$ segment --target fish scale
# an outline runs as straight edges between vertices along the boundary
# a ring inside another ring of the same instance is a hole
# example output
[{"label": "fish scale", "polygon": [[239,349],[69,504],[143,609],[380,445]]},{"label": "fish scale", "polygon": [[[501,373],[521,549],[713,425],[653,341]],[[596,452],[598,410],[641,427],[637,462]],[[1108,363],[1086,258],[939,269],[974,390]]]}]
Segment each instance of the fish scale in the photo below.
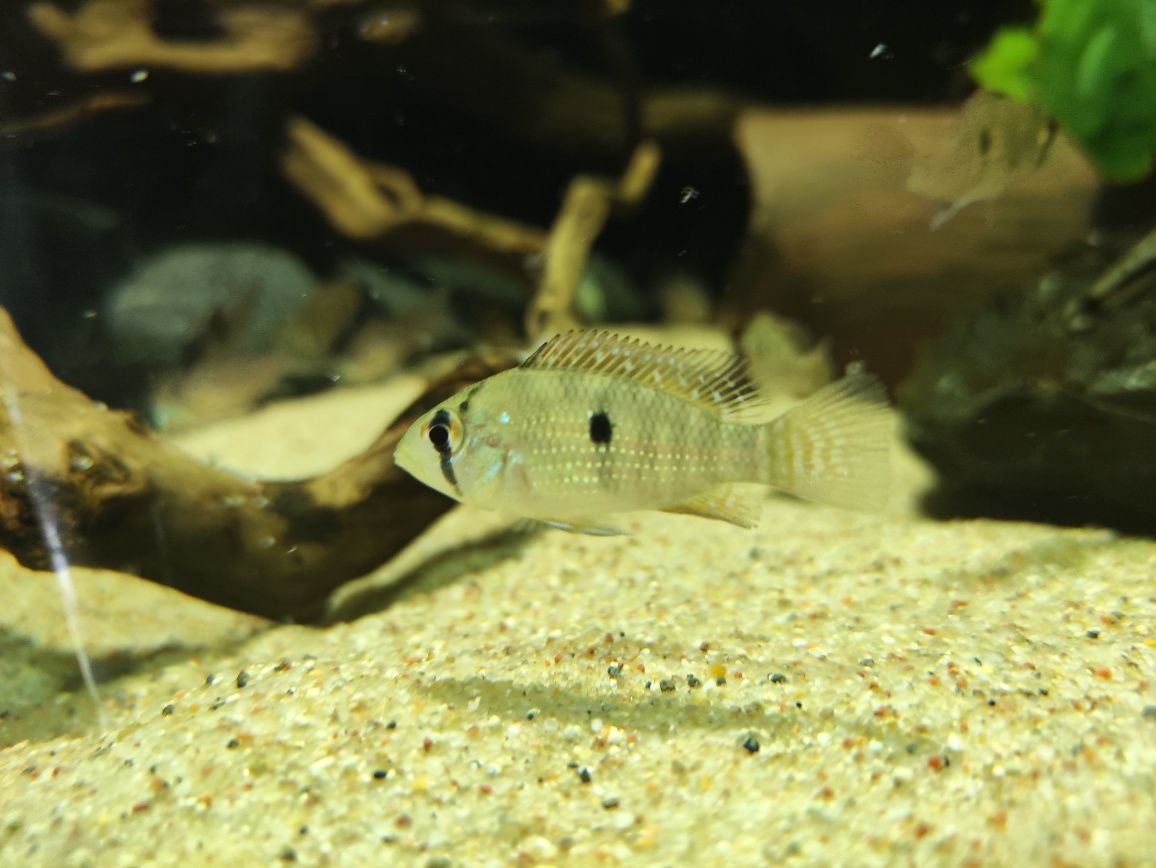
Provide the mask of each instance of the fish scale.
[{"label": "fish scale", "polygon": [[414,423],[399,442],[395,461],[419,480],[460,501],[589,532],[606,532],[613,514],[644,509],[689,513],[751,527],[757,519],[758,502],[735,487],[746,482],[770,485],[812,499],[843,506],[877,506],[886,497],[888,433],[885,394],[875,377],[857,373],[829,386],[778,418],[767,420],[767,400],[747,375],[745,359],[725,353],[654,346],[601,331],[578,331],[551,339],[518,368],[498,374],[449,399]]},{"label": "fish scale", "polygon": [[[487,407],[491,388],[500,396],[496,405],[510,416],[508,445],[515,458],[522,457],[529,480],[527,495],[537,498],[549,494],[566,514],[589,509],[593,515],[608,509],[619,511],[674,504],[710,486],[726,482],[744,481],[758,474],[757,428],[725,423],[716,414],[672,395],[650,388],[636,389],[627,381],[594,373],[573,376],[561,371],[522,371],[520,376],[508,376],[509,387],[499,378],[477,390],[470,402]],[[594,443],[590,436],[590,419],[600,412],[608,418],[612,433],[608,443]],[[552,407],[554,412],[519,412],[517,408],[537,405]]]}]

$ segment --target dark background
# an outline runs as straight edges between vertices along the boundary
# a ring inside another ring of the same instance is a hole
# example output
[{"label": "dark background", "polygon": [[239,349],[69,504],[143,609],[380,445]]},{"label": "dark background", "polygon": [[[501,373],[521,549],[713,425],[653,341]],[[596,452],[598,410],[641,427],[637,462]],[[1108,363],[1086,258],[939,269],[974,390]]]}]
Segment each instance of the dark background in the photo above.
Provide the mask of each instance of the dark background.
[{"label": "dark background", "polygon": [[[263,240],[286,247],[323,272],[348,245],[279,175],[277,163],[286,117],[302,113],[364,155],[405,167],[425,190],[531,223],[549,225],[567,181],[578,171],[619,171],[631,141],[599,151],[564,152],[495,127],[461,105],[447,105],[424,87],[406,53],[439,50],[436,33],[395,49],[358,41],[339,6],[325,21],[324,47],[311,65],[288,74],[209,77],[152,71],[146,85],[152,101],[143,108],[109,113],[49,134],[0,139],[0,296],[34,347],[64,376],[107,400],[123,398],[102,377],[103,334],[93,311],[108,288],[153,251],[172,243],[202,239]],[[956,102],[972,90],[963,65],[1001,23],[1032,19],[1031,2],[844,3],[725,0],[716,3],[636,2],[625,15],[608,21],[584,3],[520,2],[439,4],[438,32],[453,38],[509,38],[541,62],[604,79],[627,93],[658,85],[696,86],[771,105]],[[679,263],[719,290],[745,224],[747,196],[743,169],[727,142],[670,160],[650,200],[665,203],[677,194],[671,179],[730,191],[690,208],[651,207],[626,226],[610,226],[598,249],[620,260],[644,286],[648,267],[686,251]],[[54,49],[24,23],[24,3],[8,3],[0,11],[0,73],[0,123],[50,110],[103,86],[123,86],[127,72],[81,77],[63,68]],[[154,29],[172,39],[212,36],[212,19],[197,0],[158,3]],[[502,97],[480,91],[478,100]]]}]

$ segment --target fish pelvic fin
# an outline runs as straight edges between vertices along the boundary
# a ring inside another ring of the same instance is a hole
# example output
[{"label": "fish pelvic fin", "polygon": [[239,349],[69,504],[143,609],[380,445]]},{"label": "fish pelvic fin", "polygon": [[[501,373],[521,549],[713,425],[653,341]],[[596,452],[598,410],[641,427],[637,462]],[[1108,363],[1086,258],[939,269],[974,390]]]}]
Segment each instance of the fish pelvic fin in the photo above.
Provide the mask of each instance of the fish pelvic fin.
[{"label": "fish pelvic fin", "polygon": [[613,536],[624,535],[625,531],[616,526],[592,523],[585,520],[570,520],[564,521],[560,520],[538,519],[541,524],[558,529],[573,533],[577,533],[594,536]]},{"label": "fish pelvic fin", "polygon": [[749,530],[757,525],[761,510],[761,500],[758,495],[739,490],[738,486],[721,486],[681,503],[663,508],[663,512],[691,515],[724,521]]},{"label": "fish pelvic fin", "polygon": [[825,387],[766,426],[765,441],[769,460],[766,482],[789,493],[824,504],[855,509],[879,509],[885,504],[888,496],[891,421],[885,389],[876,376],[857,371]]}]

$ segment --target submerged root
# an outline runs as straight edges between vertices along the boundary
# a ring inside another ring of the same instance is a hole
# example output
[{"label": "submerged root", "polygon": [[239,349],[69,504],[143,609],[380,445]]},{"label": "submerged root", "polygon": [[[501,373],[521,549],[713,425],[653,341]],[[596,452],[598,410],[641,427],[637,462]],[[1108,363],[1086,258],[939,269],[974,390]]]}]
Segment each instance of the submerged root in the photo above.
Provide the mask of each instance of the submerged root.
[{"label": "submerged root", "polygon": [[362,242],[448,252],[488,264],[527,279],[527,262],[541,254],[546,235],[540,229],[478,211],[446,198],[423,194],[409,174],[398,167],[377,163],[360,157],[335,138],[302,117],[290,119],[287,130],[288,146],[281,159],[281,169],[289,181],[324,214],[330,225],[347,237]]},{"label": "submerged root", "polygon": [[661,151],[654,141],[645,141],[636,148],[629,164],[619,179],[590,176],[578,176],[572,180],[545,245],[545,265],[534,296],[527,310],[525,325],[527,334],[535,343],[574,327],[577,323],[573,313],[574,298],[593,244],[614,210],[627,211],[639,205],[649,191],[661,162]]},{"label": "submerged root", "polygon": [[220,31],[219,37],[200,40],[166,40],[155,33],[151,22],[152,4],[144,0],[90,0],[71,13],[49,3],[34,3],[28,10],[29,23],[55,43],[70,66],[81,72],[138,67],[178,69],[191,72],[217,74],[259,71],[282,71],[295,68],[316,52],[318,40],[312,22],[305,11],[256,5],[222,9],[214,20]]},{"label": "submerged root", "polygon": [[55,566],[54,547],[48,544],[38,500],[47,499],[53,506],[52,527],[68,563],[119,570],[170,586],[197,597],[272,618],[308,620],[318,617],[331,590],[389,560],[453,504],[394,466],[391,453],[412,419],[468,384],[510,366],[512,359],[471,359],[434,383],[366,450],[327,473],[302,481],[276,482],[247,479],[195,459],[153,432],[132,413],[111,410],[57,380],[20,338],[8,315],[0,310],[0,353],[5,361],[5,388],[14,399],[0,418],[0,543],[27,566],[43,570]]}]

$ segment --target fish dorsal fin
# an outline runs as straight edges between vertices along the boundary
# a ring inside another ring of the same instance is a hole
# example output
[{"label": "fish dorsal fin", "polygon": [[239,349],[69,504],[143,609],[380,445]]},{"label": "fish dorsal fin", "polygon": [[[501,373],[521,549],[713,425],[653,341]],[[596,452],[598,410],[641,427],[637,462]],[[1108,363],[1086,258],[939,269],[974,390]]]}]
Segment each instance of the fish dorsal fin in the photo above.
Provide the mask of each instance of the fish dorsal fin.
[{"label": "fish dorsal fin", "polygon": [[637,339],[598,330],[580,330],[561,334],[547,341],[521,364],[526,369],[578,371],[616,377],[678,396],[728,417],[742,415],[765,402],[757,387],[747,374],[747,361],[740,356],[721,351],[680,348],[649,344]]}]

